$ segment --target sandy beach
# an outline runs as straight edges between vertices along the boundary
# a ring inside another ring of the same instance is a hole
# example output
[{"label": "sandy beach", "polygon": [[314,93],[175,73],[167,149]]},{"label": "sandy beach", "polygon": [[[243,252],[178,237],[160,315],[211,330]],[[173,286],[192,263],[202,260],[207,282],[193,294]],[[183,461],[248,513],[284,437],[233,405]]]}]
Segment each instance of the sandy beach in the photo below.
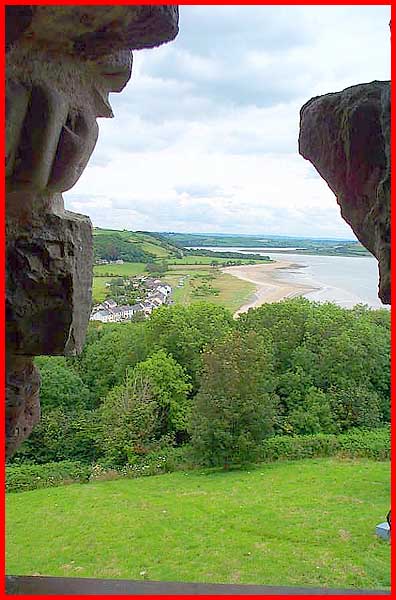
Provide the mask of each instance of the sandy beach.
[{"label": "sandy beach", "polygon": [[301,265],[286,261],[277,261],[272,263],[262,264],[225,267],[222,272],[257,285],[256,291],[252,299],[237,310],[234,316],[246,312],[251,308],[258,307],[265,303],[277,302],[285,298],[291,298],[315,291],[320,288],[311,287],[301,284],[284,281],[277,276],[279,270],[302,268]]}]

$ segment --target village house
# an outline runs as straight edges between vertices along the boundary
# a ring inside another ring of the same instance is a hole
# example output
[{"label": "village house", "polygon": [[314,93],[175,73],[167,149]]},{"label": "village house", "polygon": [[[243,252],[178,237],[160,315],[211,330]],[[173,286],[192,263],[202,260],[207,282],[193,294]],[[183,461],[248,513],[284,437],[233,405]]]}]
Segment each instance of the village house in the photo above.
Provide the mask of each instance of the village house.
[{"label": "village house", "polygon": [[124,305],[118,306],[116,301],[112,299],[108,299],[97,305],[92,308],[90,320],[105,322],[120,322],[130,320],[137,313],[142,313],[146,316],[149,316],[153,310],[165,304],[170,303],[170,298],[172,290],[171,286],[165,284],[158,279],[149,278],[145,279],[142,278],[141,281],[143,285],[148,291],[146,299],[134,305]]},{"label": "village house", "polygon": [[90,319],[99,321],[104,322],[120,322],[126,320],[130,320],[135,313],[141,311],[140,305],[135,305],[131,306],[120,306],[113,308],[103,308],[92,312]]},{"label": "village house", "polygon": [[143,278],[142,283],[144,288],[149,290],[153,290],[157,288],[158,286],[162,285],[162,283],[159,279],[155,279],[150,277],[148,277],[144,279]]},{"label": "village house", "polygon": [[99,258],[95,260],[95,265],[99,265],[118,264],[124,264],[124,260],[122,259],[113,260],[101,259]]},{"label": "village house", "polygon": [[109,310],[103,309],[102,309],[91,313],[90,320],[94,321],[109,322],[112,320],[112,314]]},{"label": "village house", "polygon": [[171,286],[170,286],[167,284],[162,284],[157,288],[158,292],[159,292],[163,294],[167,297],[171,294],[172,290]]}]

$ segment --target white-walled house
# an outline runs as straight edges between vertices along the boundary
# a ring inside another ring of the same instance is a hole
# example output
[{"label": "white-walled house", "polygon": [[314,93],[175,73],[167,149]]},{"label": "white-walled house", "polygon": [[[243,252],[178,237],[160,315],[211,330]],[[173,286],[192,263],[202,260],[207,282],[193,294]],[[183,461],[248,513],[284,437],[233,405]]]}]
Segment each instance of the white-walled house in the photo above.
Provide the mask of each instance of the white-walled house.
[{"label": "white-walled house", "polygon": [[92,308],[90,320],[94,320],[104,322],[119,322],[129,320],[137,313],[142,312],[148,317],[154,309],[158,308],[162,305],[168,303],[172,290],[171,286],[162,282],[158,279],[148,278],[147,279],[139,278],[148,292],[146,299],[141,302],[134,305],[126,305],[118,306],[116,301],[112,299],[108,299],[97,305]]},{"label": "white-walled house", "polygon": [[132,317],[135,311],[133,306],[124,305],[126,306],[119,306],[113,309],[112,311],[113,313],[116,317],[116,321],[121,320],[133,318]]},{"label": "white-walled house", "polygon": [[[120,322],[126,320],[130,320],[136,312],[140,312],[142,310],[141,305],[133,305],[131,306],[127,305],[119,306],[113,301],[105,301],[102,305],[96,306],[92,311],[91,315],[90,320],[94,320],[104,322]],[[108,305],[112,304],[112,306]]]},{"label": "white-walled house", "polygon": [[113,316],[111,312],[109,310],[105,309],[101,309],[96,311],[91,314],[90,320],[97,321],[105,322],[109,322],[113,321]]},{"label": "white-walled house", "polygon": [[157,287],[157,291],[165,295],[166,297],[169,296],[172,290],[171,286],[170,286],[167,284],[161,284],[161,285]]}]

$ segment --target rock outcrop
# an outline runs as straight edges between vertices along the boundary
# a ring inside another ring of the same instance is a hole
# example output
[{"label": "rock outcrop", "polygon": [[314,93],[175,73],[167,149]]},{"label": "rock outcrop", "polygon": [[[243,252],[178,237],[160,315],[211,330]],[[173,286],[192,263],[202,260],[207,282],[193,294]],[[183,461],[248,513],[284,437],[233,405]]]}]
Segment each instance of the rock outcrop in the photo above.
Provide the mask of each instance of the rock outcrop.
[{"label": "rock outcrop", "polygon": [[110,6],[6,6],[6,235],[7,265],[6,298],[7,343],[6,452],[8,457],[28,435],[39,418],[39,375],[32,361],[35,355],[72,354],[81,351],[89,318],[92,281],[92,233],[90,218],[65,211],[61,194],[72,187],[80,177],[94,149],[98,134],[97,117],[113,117],[108,92],[120,92],[131,76],[133,49],[152,47],[174,39],[178,31],[178,7],[144,5]]},{"label": "rock outcrop", "polygon": [[379,296],[383,303],[390,304],[390,81],[374,81],[370,83],[352,86],[338,93],[332,93],[313,98],[301,108],[300,119],[299,153],[312,163],[334,193],[340,206],[342,217],[347,221],[362,244],[377,258],[379,266]]}]

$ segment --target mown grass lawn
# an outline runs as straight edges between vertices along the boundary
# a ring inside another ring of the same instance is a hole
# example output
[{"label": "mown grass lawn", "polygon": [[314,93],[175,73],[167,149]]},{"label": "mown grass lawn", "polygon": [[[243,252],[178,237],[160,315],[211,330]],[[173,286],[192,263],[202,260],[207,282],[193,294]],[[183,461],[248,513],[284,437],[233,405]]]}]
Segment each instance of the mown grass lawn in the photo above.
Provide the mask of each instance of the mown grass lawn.
[{"label": "mown grass lawn", "polygon": [[7,573],[17,575],[40,575],[258,584],[337,587],[386,588],[390,585],[389,544],[376,538],[374,533],[375,525],[383,519],[389,507],[389,464],[364,460],[319,459],[258,465],[249,471],[190,471],[131,480],[104,481],[7,495]]}]

